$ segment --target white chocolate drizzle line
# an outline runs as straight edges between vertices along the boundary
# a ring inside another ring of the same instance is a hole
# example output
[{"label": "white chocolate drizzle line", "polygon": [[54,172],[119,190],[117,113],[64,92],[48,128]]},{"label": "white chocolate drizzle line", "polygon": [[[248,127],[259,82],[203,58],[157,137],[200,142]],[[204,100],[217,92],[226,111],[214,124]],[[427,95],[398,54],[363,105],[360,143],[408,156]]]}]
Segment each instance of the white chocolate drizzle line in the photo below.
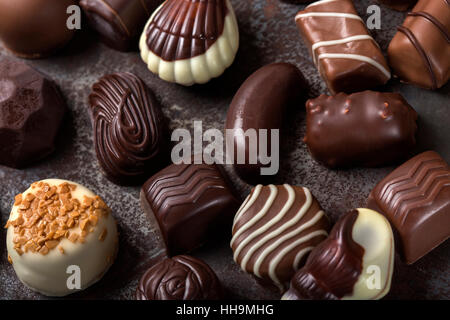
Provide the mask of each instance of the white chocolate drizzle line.
[{"label": "white chocolate drizzle line", "polygon": [[[269,197],[261,210],[252,218],[243,225],[237,231],[234,235],[231,241],[232,246],[235,241],[241,234],[252,226],[257,222],[263,217],[264,217],[267,212],[272,205],[278,194],[278,189],[273,185],[269,185],[270,191]],[[243,213],[247,211],[250,206],[254,203],[258,197],[262,186],[258,184],[259,189],[255,189],[254,195],[252,201],[249,201],[245,207],[242,210],[236,217],[236,222]]]},{"label": "white chocolate drizzle line", "polygon": [[324,53],[319,55],[318,60],[325,59],[349,59],[361,61],[368,63],[375,67],[385,75],[387,79],[391,79],[391,73],[382,65],[373,59],[366,56],[354,54],[334,53]]},{"label": "white chocolate drizzle line", "polygon": [[328,12],[309,12],[307,13],[298,13],[295,18],[296,21],[302,18],[311,17],[330,17],[345,18],[358,20],[364,23],[364,22],[361,17],[355,14],[346,13]]},{"label": "white chocolate drizzle line", "polygon": [[338,0],[319,0],[321,1],[317,1],[313,3],[312,3],[305,8],[310,8],[310,7],[323,4],[333,2]]},{"label": "white chocolate drizzle line", "polygon": [[379,47],[378,43],[369,35],[354,35],[356,36],[352,36],[336,40],[324,41],[320,41],[313,44],[311,49],[313,57],[314,63],[317,67],[317,60],[315,52],[315,50],[321,47],[331,46],[356,41],[367,40],[371,40]]}]

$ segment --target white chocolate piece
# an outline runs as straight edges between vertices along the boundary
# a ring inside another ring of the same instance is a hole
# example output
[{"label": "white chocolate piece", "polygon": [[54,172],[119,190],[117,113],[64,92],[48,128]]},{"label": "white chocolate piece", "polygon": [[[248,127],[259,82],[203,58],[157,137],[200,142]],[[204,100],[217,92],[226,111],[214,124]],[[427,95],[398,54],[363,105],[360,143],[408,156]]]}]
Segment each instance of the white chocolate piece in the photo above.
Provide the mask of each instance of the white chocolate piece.
[{"label": "white chocolate piece", "polygon": [[148,21],[141,36],[139,45],[142,59],[147,65],[149,70],[157,75],[163,80],[180,84],[186,86],[190,86],[194,84],[203,84],[208,82],[213,78],[219,77],[233,62],[239,47],[239,32],[237,20],[232,6],[229,0],[226,0],[228,12],[225,18],[223,33],[217,39],[213,45],[206,50],[203,54],[186,59],[171,61],[166,61],[149,50],[147,43],[147,28],[155,16],[162,7],[164,3],[154,12]]},{"label": "white chocolate piece", "polygon": [[[73,243],[64,237],[57,246],[63,248],[63,253],[57,248],[51,249],[47,255],[29,251],[19,255],[14,248],[13,240],[15,235],[13,226],[9,226],[7,232],[7,250],[14,269],[19,279],[28,287],[33,290],[48,296],[64,296],[85,289],[101,279],[112,264],[116,256],[118,248],[118,235],[116,222],[112,214],[99,218],[97,224],[90,233],[86,235],[84,243],[77,242]],[[54,179],[41,180],[51,186],[57,186],[65,182],[76,186],[76,190],[72,192],[72,199],[78,199],[82,204],[84,196],[94,198],[95,194],[83,186],[66,180]],[[74,273],[67,273],[69,266],[78,266],[80,271],[80,288],[68,289],[68,279]],[[13,206],[10,216],[9,222],[18,218],[18,206]],[[80,227],[69,229],[72,233],[81,233]],[[32,191],[31,187],[22,194],[24,198]],[[103,240],[99,239],[106,228],[106,235]]]},{"label": "white chocolate piece", "polygon": [[[363,265],[362,272],[354,286],[352,295],[344,296],[343,299],[360,300],[375,300],[383,298],[389,292],[390,288],[394,265],[394,239],[392,229],[387,219],[381,214],[373,210],[362,208],[358,209],[359,214],[353,228],[352,236],[354,241],[364,248]],[[379,289],[375,287],[378,285],[375,280],[379,275]],[[381,272],[377,275],[378,270]]]}]

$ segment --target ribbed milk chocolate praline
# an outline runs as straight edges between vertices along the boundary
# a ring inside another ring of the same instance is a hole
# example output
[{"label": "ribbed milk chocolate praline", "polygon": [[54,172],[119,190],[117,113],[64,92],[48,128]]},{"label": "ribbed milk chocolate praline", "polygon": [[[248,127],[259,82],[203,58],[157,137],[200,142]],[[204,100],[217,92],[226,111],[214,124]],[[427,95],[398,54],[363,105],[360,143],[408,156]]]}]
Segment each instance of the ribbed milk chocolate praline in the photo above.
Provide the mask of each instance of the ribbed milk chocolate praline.
[{"label": "ribbed milk chocolate praline", "polygon": [[166,258],[149,269],[140,280],[136,295],[138,300],[216,300],[223,298],[223,293],[221,285],[215,273],[207,264],[200,260],[190,256],[182,255],[171,258]]},{"label": "ribbed milk chocolate praline", "polygon": [[89,100],[94,132],[94,142],[98,160],[107,177],[112,181],[119,184],[133,184],[142,182],[165,164],[166,156],[166,132],[165,121],[159,104],[151,91],[141,79],[130,73],[117,73],[102,77],[93,87]]}]

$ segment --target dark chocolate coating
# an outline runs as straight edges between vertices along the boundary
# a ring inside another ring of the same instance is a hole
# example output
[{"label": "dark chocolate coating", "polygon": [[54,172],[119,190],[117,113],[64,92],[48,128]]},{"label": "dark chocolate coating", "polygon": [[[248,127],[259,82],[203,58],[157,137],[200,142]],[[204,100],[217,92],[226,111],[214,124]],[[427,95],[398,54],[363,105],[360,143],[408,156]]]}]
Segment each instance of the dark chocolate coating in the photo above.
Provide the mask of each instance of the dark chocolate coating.
[{"label": "dark chocolate coating", "polygon": [[352,210],[341,218],[332,229],[329,237],[315,248],[310,254],[304,267],[297,272],[292,279],[290,288],[287,293],[291,300],[295,298],[299,300],[336,300],[353,293],[353,288],[357,281],[362,271],[363,265],[364,248],[354,241],[352,237],[352,232],[354,224],[359,214],[357,210]]},{"label": "dark chocolate coating", "polygon": [[11,167],[20,168],[42,159],[54,151],[56,138],[58,131],[61,126],[66,108],[65,102],[57,86],[34,69],[21,62],[4,58],[0,60],[0,164]]},{"label": "dark chocolate coating", "polygon": [[371,192],[368,202],[368,207],[378,211],[386,216],[396,230],[400,238],[404,258],[407,264],[412,264],[450,237],[450,166],[435,152],[429,151],[418,155],[400,166],[380,182]]},{"label": "dark chocolate coating", "polygon": [[395,75],[404,81],[421,87],[434,90],[443,86],[447,83],[450,78],[450,0],[420,0],[410,13],[409,12],[402,26],[398,26],[398,31],[392,40],[388,48],[389,63],[394,71]]},{"label": "dark chocolate coating", "polygon": [[66,11],[69,6],[77,4],[76,0],[0,0],[0,38],[8,49],[18,56],[25,58],[39,58],[47,56],[53,53],[64,46],[72,37],[75,31],[67,28],[66,23],[69,16]]},{"label": "dark chocolate coating", "polygon": [[143,186],[141,192],[141,205],[151,221],[156,220],[166,245],[167,251],[170,256],[189,252],[197,248],[207,241],[211,241],[216,235],[220,235],[231,227],[231,222],[240,202],[236,197],[228,180],[220,166],[203,164],[172,164],[151,177]]},{"label": "dark chocolate coating", "polygon": [[[373,38],[347,41],[339,44],[318,46],[313,53],[312,46],[319,42],[341,40],[345,38],[356,36],[368,36],[369,33],[363,20],[346,17],[298,16],[302,14],[328,13],[351,14],[355,18],[358,14],[351,0],[339,0],[310,6],[296,15],[296,22],[304,41],[309,48],[317,67],[329,90],[333,94],[340,92],[351,93],[373,88],[384,84],[391,78],[384,72],[389,72],[389,68],[381,50]],[[350,57],[349,54],[362,56],[371,59],[380,65],[382,69],[377,68],[373,64]],[[320,59],[319,56],[329,54],[346,54],[346,58],[339,57],[333,58],[328,57]]]},{"label": "dark chocolate coating", "polygon": [[[271,142],[271,133],[270,129],[282,129],[288,107],[299,103],[302,97],[306,95],[308,88],[307,83],[299,69],[292,64],[284,63],[276,63],[267,65],[259,69],[246,80],[235,95],[228,110],[225,129],[230,129],[237,130],[242,129],[244,133],[249,129],[253,129],[257,130],[264,129],[268,129],[268,148],[267,153],[270,154]],[[256,164],[250,164],[249,157],[250,147],[247,139],[243,139],[242,133],[235,131],[232,137],[234,142],[229,148],[234,147],[234,168],[237,174],[245,181],[254,184],[261,182],[266,176],[260,176],[260,168],[271,166],[262,164],[258,158]],[[245,154],[246,164],[237,164],[238,153]]]},{"label": "dark chocolate coating", "polygon": [[378,1],[387,6],[393,9],[400,11],[404,11],[413,6],[417,1],[418,0],[378,0]]},{"label": "dark chocolate coating", "polygon": [[130,73],[117,73],[102,77],[93,87],[92,92],[89,97],[90,109],[93,124],[95,149],[99,163],[107,177],[115,183],[124,185],[141,183],[167,163],[168,153],[165,146],[167,142],[166,131],[164,119],[160,106],[152,92],[141,79]]},{"label": "dark chocolate coating", "polygon": [[181,255],[171,258],[167,258],[148,269],[141,279],[136,294],[137,300],[217,300],[222,298],[222,287],[215,273],[207,264],[200,260],[190,256]]},{"label": "dark chocolate coating", "polygon": [[203,54],[213,45],[223,32],[224,28],[225,18],[228,13],[228,9],[226,4],[226,0],[167,0],[161,7],[152,20],[145,31],[147,34],[147,45],[150,51],[159,57],[166,61],[172,61],[191,58]]},{"label": "dark chocolate coating", "polygon": [[417,119],[417,113],[399,93],[384,93],[369,91],[348,95],[341,93],[335,96],[322,95],[315,99],[310,100],[306,103],[307,121],[306,135],[304,140],[308,147],[310,152],[315,159],[326,166],[332,168],[342,168],[355,166],[376,167],[390,164],[408,157],[416,143]]},{"label": "dark chocolate coating", "polygon": [[147,20],[155,9],[164,1],[160,0],[81,0],[80,4],[89,20],[90,26],[99,33],[103,42],[110,47],[120,51],[127,51],[136,49],[138,46],[138,39]]}]

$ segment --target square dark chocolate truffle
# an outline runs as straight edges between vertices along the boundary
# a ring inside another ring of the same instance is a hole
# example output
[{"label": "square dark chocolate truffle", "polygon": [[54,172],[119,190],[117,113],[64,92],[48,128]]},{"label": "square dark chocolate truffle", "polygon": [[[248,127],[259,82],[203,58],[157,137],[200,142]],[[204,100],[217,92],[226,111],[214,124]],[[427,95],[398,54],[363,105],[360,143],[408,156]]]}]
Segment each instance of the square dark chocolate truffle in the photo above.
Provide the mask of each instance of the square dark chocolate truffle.
[{"label": "square dark chocolate truffle", "polygon": [[240,202],[234,193],[231,185],[222,168],[218,165],[196,164],[172,164],[150,178],[144,185],[141,191],[141,205],[151,220],[156,220],[167,248],[167,252],[171,256],[192,251],[206,242],[213,239],[221,231],[229,231],[232,221]]},{"label": "square dark chocolate truffle", "polygon": [[436,152],[428,151],[409,160],[386,177],[372,190],[368,202],[368,207],[385,214],[399,235],[406,264],[412,264],[450,237],[450,167]]}]

